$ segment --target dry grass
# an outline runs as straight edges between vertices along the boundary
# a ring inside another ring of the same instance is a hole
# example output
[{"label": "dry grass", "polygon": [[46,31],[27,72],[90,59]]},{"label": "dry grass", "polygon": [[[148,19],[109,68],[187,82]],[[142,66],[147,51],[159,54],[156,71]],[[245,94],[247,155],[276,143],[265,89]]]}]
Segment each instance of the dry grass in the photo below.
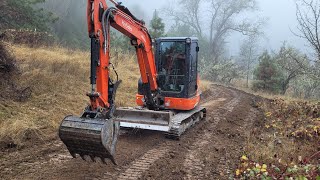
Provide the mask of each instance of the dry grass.
[{"label": "dry grass", "polygon": [[292,93],[289,92],[289,89],[285,95],[270,93],[272,92],[254,91],[252,89],[252,80],[249,80],[249,87],[247,87],[246,80],[244,79],[235,79],[233,82],[233,86],[236,87],[236,88],[251,94],[258,96],[260,96],[267,99],[272,99],[276,98],[278,99],[282,99],[289,103],[292,102],[298,102],[307,101],[316,103],[316,102],[320,101],[316,99],[306,99],[295,97],[293,97]]},{"label": "dry grass", "polygon": [[86,102],[84,94],[87,87],[87,76],[88,70],[86,70],[88,53],[67,50],[59,48],[45,49],[43,48],[35,49],[19,46],[12,46],[11,49],[18,62],[20,68],[21,74],[19,81],[19,86],[28,87],[32,88],[32,97],[27,101],[22,103],[8,100],[2,102],[0,110],[2,113],[0,117],[0,138],[12,141],[19,144],[25,139],[29,132],[41,133],[41,130],[45,128],[56,128],[64,116],[71,113],[80,114],[83,106]]},{"label": "dry grass", "polygon": [[140,73],[138,65],[135,54],[119,54],[116,56],[113,55],[114,59],[114,64],[117,71],[119,75],[119,79],[122,80],[122,84],[121,84],[117,93],[116,100],[117,106],[135,106],[136,102],[135,102],[137,90],[138,90],[138,81],[140,77]]},{"label": "dry grass", "polygon": [[[21,87],[31,87],[32,91],[32,96],[27,102],[17,102],[9,100],[0,101],[0,141],[11,141],[18,144],[22,144],[25,139],[31,134],[42,134],[42,130],[50,130],[55,131],[64,117],[69,114],[73,114],[80,115],[88,102],[88,99],[85,94],[90,89],[89,80],[89,65],[90,54],[87,52],[69,50],[57,47],[47,48],[39,48],[35,49],[24,46],[13,45],[10,49],[16,58],[20,68],[21,76],[18,82]],[[134,56],[122,55],[118,57],[119,62],[117,68],[123,83],[117,95],[118,104],[122,106],[127,106],[134,105],[137,82],[139,77],[138,67],[134,64]]]}]

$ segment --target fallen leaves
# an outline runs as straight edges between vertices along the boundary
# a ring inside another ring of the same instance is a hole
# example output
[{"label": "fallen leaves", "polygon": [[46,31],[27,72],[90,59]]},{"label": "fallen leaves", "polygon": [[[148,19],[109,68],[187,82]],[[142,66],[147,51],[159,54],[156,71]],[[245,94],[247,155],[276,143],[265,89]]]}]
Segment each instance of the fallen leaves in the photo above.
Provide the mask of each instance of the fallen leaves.
[{"label": "fallen leaves", "polygon": [[235,175],[235,179],[296,179],[300,180],[309,179],[315,179],[319,178],[320,170],[320,165],[306,164],[300,164],[298,165],[293,163],[284,167],[279,167],[273,164],[272,163],[269,169],[266,163],[261,165],[261,164],[257,162],[255,162],[251,160],[246,156],[242,156],[240,159],[241,163],[237,170],[236,168]]},{"label": "fallen leaves", "polygon": [[269,178],[267,169],[267,165],[265,164],[260,165],[260,164],[249,160],[247,156],[243,155],[240,159],[241,163],[235,174],[237,178],[263,178],[267,179]]},{"label": "fallen leaves", "polygon": [[[255,134],[256,138],[250,138],[249,145],[244,155],[240,157],[240,162],[235,173],[235,179],[298,179],[296,180],[313,179],[320,180],[320,162],[318,161],[320,157],[319,147],[320,139],[320,103],[302,102],[287,102],[279,98],[273,100],[261,105],[261,108],[264,112],[263,124],[259,125],[260,129],[258,134]],[[287,149],[290,149],[295,152],[292,153]]]},{"label": "fallen leaves", "polygon": [[241,158],[242,161],[247,161],[248,159],[244,154]]},{"label": "fallen leaves", "polygon": [[273,114],[270,112],[269,112],[265,113],[266,118],[267,117],[269,117]]},{"label": "fallen leaves", "polygon": [[265,114],[266,121],[271,123],[266,123],[265,128],[268,129],[272,129],[282,134],[298,139],[303,140],[309,140],[320,139],[320,111],[319,113],[320,105],[318,104],[314,104],[306,102],[292,102],[288,103],[283,100],[279,98],[274,100],[273,100],[271,109],[268,110]]}]

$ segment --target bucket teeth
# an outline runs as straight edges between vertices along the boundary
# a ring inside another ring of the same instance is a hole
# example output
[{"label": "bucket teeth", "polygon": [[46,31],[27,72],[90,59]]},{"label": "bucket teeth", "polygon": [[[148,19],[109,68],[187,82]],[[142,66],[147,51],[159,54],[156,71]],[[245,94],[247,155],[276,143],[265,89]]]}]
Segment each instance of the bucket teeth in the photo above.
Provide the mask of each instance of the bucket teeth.
[{"label": "bucket teeth", "polygon": [[69,152],[73,158],[74,158],[78,157],[75,155],[77,154],[73,152],[68,149]]},{"label": "bucket teeth", "polygon": [[116,163],[114,157],[117,138],[119,130],[119,123],[115,122],[111,119],[107,119],[87,118],[81,118],[73,116],[67,116],[62,122],[59,129],[59,136],[60,138],[66,146],[73,158],[76,158],[77,154],[84,160],[91,159],[94,163],[96,157],[101,158],[106,165],[105,159],[110,159],[115,165]]},{"label": "bucket teeth", "polygon": [[[104,164],[107,164],[105,158],[101,158],[101,162]],[[112,162],[115,164],[117,163]]]},{"label": "bucket teeth", "polygon": [[117,165],[116,161],[115,160],[113,156],[110,160],[111,160],[113,164]]},{"label": "bucket teeth", "polygon": [[90,157],[92,161],[92,162],[96,162],[95,157],[94,156],[90,156]]}]

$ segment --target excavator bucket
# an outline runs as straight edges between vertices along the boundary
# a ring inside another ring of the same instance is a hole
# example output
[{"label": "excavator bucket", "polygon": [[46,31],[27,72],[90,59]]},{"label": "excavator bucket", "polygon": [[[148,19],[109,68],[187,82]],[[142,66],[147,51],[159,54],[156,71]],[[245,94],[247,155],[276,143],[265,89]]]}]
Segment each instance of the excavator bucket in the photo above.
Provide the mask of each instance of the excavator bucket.
[{"label": "excavator bucket", "polygon": [[103,163],[106,163],[106,159],[110,159],[115,165],[116,163],[114,158],[118,132],[119,134],[119,123],[111,119],[87,118],[72,116],[67,116],[62,122],[59,129],[59,136],[60,138],[66,146],[70,153],[75,159],[79,155],[84,161],[88,157],[95,162],[96,158],[100,158]]}]

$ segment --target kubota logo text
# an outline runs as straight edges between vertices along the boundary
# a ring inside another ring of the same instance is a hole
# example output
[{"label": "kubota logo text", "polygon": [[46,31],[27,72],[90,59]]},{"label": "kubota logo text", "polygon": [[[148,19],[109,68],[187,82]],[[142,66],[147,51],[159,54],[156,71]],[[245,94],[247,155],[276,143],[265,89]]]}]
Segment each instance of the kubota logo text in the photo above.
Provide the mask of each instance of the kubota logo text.
[{"label": "kubota logo text", "polygon": [[125,28],[131,32],[132,32],[132,27],[126,22],[122,20],[122,24]]}]

